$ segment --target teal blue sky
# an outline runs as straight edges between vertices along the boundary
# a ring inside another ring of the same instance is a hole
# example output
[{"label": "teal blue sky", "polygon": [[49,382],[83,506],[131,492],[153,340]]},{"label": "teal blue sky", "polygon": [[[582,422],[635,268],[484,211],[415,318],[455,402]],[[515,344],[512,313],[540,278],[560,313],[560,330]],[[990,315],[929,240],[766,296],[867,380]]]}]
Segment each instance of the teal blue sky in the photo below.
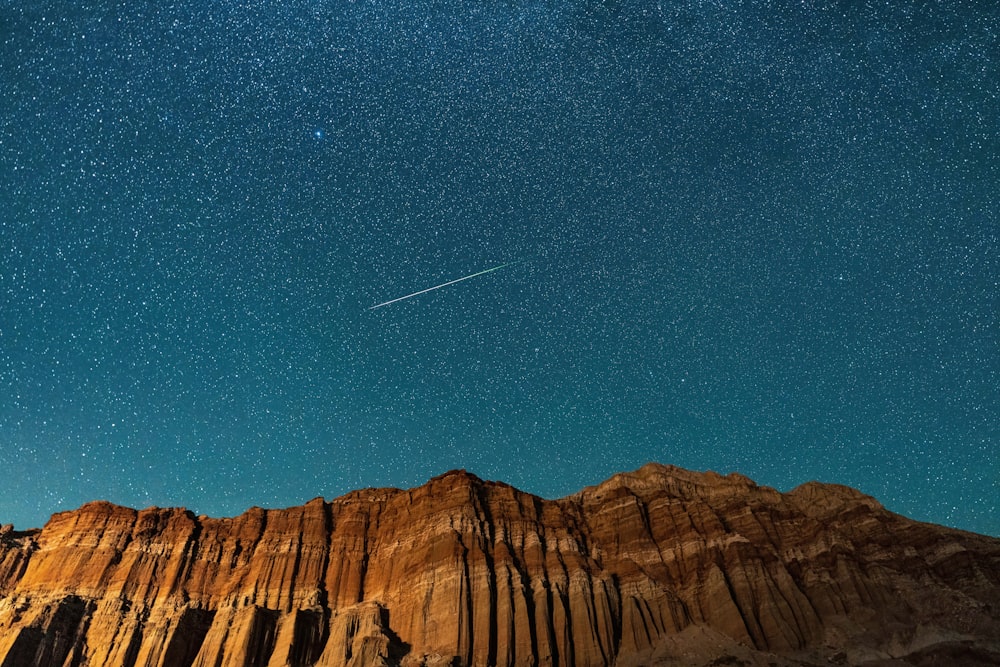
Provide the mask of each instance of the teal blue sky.
[{"label": "teal blue sky", "polygon": [[[1000,137],[1000,9],[981,2],[484,1],[228,0],[0,2],[0,523],[36,527],[52,513],[98,498],[136,507],[180,505],[211,515],[234,515],[253,505],[282,507],[367,486],[411,486],[456,467],[555,498],[649,461],[745,475],[784,491],[812,479],[852,485],[911,517],[1000,536],[1000,327]],[[499,269],[377,309],[371,306],[508,263]]]}]

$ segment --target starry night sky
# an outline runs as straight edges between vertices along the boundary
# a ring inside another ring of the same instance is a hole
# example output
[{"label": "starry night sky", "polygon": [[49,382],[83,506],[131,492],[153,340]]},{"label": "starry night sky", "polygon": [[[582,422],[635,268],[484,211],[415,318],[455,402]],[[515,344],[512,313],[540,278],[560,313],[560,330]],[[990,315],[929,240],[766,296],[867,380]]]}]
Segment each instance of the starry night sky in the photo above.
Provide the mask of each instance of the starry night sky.
[{"label": "starry night sky", "polygon": [[[386,0],[0,0],[0,523],[37,527],[52,513],[99,497],[134,507],[182,505],[213,516],[234,515],[253,505],[282,507],[367,486],[412,486],[457,467],[555,498],[652,460],[698,470],[737,471],[784,491],[812,479],[852,485],[912,517],[1000,536],[1000,9],[995,3],[910,1]],[[372,311],[370,306],[509,262],[502,269]]]}]

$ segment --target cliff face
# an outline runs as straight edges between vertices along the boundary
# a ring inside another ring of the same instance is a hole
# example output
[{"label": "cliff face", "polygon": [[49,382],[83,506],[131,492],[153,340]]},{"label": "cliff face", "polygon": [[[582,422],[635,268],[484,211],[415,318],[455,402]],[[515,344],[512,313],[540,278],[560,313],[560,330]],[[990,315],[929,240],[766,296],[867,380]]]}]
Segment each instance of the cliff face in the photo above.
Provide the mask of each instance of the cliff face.
[{"label": "cliff face", "polygon": [[0,667],[44,666],[223,667],[434,665],[574,665],[583,667],[671,664],[853,664],[908,656],[912,663],[995,664],[1000,652],[1000,540],[915,522],[887,512],[873,499],[845,487],[810,483],[784,495],[735,474],[725,477],[653,464],[552,502],[461,472],[451,472],[413,490],[371,489],[283,510],[252,509],[233,519],[200,518],[182,509],[134,510],[99,502],[53,516],[43,530],[23,533],[0,529]]}]

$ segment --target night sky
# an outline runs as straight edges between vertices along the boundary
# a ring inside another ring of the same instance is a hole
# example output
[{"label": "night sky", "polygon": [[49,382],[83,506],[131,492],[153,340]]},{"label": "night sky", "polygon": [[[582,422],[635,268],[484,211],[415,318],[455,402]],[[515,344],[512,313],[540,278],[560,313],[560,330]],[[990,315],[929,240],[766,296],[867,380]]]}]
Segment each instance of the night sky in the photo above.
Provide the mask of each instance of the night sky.
[{"label": "night sky", "polygon": [[[698,470],[737,471],[784,491],[811,479],[852,485],[911,517],[1000,536],[1000,5],[985,2],[917,1],[377,0],[0,0],[0,523],[38,527],[53,513],[99,498],[134,507],[181,505],[214,516],[233,516],[252,505],[283,507],[368,486],[413,487],[449,469],[464,468],[551,499],[653,460]],[[379,308],[377,304],[504,264],[509,266]]]}]

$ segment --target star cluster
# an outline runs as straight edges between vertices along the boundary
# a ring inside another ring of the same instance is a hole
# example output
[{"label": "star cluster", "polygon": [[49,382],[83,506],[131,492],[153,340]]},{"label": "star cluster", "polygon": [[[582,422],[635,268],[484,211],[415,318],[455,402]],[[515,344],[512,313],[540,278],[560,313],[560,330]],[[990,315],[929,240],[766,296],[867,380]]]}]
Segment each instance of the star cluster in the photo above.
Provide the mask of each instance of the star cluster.
[{"label": "star cluster", "polygon": [[[1000,488],[1000,220],[1000,10],[976,2],[598,2],[341,1],[0,2],[0,471],[0,522],[39,526],[49,514],[100,497],[131,506],[184,505],[208,514],[233,515],[252,505],[285,506],[366,486],[412,486],[456,466],[553,498],[652,460],[703,470],[738,471],[784,491],[810,479],[850,484],[909,516],[997,535]],[[509,262],[509,267],[375,310],[370,306]]]}]

